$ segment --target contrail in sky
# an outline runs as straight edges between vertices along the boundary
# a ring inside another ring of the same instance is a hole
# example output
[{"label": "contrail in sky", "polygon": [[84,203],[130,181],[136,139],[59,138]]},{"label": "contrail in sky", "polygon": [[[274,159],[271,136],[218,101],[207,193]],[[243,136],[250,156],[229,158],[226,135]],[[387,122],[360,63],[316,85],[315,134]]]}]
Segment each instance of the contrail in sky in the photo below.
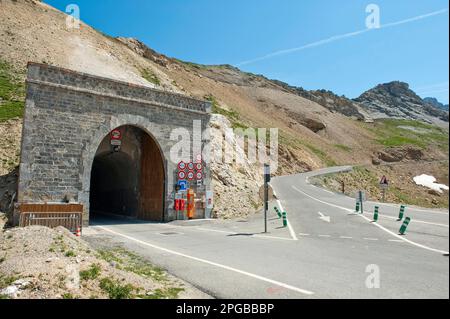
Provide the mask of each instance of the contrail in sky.
[{"label": "contrail in sky", "polygon": [[310,43],[299,47],[287,49],[276,51],[260,57],[238,63],[236,66],[241,66],[251,64],[260,61],[272,58],[278,56],[289,54],[333,42],[343,39],[352,37],[371,31],[393,27],[409,23],[428,18],[434,16],[440,15],[448,12],[448,8],[440,10],[410,18],[395,22],[389,23],[382,25],[378,28],[368,28],[357,31],[347,33],[330,37],[325,39]]}]

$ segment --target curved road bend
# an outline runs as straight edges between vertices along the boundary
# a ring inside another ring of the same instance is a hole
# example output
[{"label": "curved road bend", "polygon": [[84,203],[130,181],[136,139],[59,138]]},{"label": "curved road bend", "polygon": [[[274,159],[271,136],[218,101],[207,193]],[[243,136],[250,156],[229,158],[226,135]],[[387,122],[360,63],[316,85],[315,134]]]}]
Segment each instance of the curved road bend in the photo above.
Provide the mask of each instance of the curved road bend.
[{"label": "curved road bend", "polygon": [[[88,240],[95,241],[105,238],[121,243],[177,276],[187,281],[217,298],[449,298],[449,258],[442,254],[448,251],[448,211],[432,211],[407,207],[406,215],[414,217],[404,237],[397,236],[399,222],[387,216],[396,217],[398,207],[382,204],[380,210],[381,216],[378,224],[370,223],[371,216],[368,212],[364,216],[353,214],[355,200],[311,186],[306,179],[310,176],[342,170],[343,168],[329,169],[273,179],[272,183],[282,206],[288,213],[289,223],[295,236],[286,228],[282,228],[271,206],[269,217],[269,234],[259,234],[262,227],[262,215],[258,214],[242,223],[237,222],[213,221],[178,222],[166,224],[157,224],[125,220],[97,220],[96,225],[87,229],[84,234]],[[374,203],[366,203],[367,212],[372,210]],[[415,223],[416,219],[427,223]]]}]

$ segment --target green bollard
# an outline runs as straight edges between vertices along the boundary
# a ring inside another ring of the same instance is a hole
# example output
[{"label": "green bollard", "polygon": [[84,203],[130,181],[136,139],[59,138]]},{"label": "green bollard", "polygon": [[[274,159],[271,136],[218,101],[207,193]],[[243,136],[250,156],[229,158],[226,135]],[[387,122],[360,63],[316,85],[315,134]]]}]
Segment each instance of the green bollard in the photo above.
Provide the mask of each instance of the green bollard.
[{"label": "green bollard", "polygon": [[358,202],[356,202],[356,205],[355,212],[358,213],[360,209],[360,203]]},{"label": "green bollard", "polygon": [[403,219],[405,210],[406,207],[403,205],[401,205],[400,208],[399,216],[397,221],[401,221]]},{"label": "green bollard", "polygon": [[280,217],[281,219],[282,215],[279,210],[278,207],[275,206],[274,209],[276,212],[278,216],[279,219]]},{"label": "green bollard", "polygon": [[377,206],[375,206],[374,211],[374,216],[373,221],[376,222],[378,221],[379,213],[379,207]]},{"label": "green bollard", "polygon": [[410,217],[406,217],[399,231],[400,235],[404,235],[404,234],[406,231],[407,227],[409,224],[411,220],[411,218]]},{"label": "green bollard", "polygon": [[283,221],[283,227],[287,227],[287,213],[285,212],[282,213]]}]

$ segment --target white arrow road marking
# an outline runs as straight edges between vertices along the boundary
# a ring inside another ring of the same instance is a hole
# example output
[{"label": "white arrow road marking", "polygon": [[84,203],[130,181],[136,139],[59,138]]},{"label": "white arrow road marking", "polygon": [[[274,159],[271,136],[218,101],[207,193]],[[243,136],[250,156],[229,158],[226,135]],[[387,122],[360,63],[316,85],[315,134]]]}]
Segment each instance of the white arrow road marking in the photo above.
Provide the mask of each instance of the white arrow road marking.
[{"label": "white arrow road marking", "polygon": [[258,275],[238,269],[228,266],[207,260],[182,253],[158,246],[138,239],[115,231],[105,227],[101,226],[92,226],[122,237],[143,245],[171,254],[193,260],[213,266],[234,272],[256,279],[276,285],[284,288],[304,294],[313,296],[314,292],[303,289],[284,283],[274,280]]},{"label": "white arrow road marking", "polygon": [[[437,249],[432,248],[412,241],[401,236],[391,231],[377,223],[373,223],[370,225],[373,225],[379,228],[397,238],[412,245],[431,251],[436,252],[442,254],[448,254],[448,251],[445,251]],[[300,190],[297,187],[293,186],[291,187],[298,192],[303,194],[308,197],[314,200],[330,206],[338,208],[347,212],[349,212],[353,213],[354,211],[351,209],[346,208],[341,206],[326,202],[316,198]],[[359,216],[370,222],[372,222],[373,221],[359,213],[358,216]]]},{"label": "white arrow road marking", "polygon": [[319,218],[324,221],[330,223],[331,221],[331,220],[330,216],[325,216],[323,213],[319,212],[318,213],[320,217]]}]

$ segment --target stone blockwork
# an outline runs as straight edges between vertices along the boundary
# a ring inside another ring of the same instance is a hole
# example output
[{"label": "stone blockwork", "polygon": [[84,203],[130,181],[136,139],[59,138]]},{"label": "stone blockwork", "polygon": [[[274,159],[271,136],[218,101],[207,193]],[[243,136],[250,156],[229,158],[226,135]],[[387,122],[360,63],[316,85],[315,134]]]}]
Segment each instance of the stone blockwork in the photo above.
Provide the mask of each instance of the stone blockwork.
[{"label": "stone blockwork", "polygon": [[[84,220],[86,224],[89,219],[89,200],[91,169],[96,152],[103,139],[115,128],[127,125],[138,127],[148,133],[157,143],[163,156],[165,169],[165,189],[164,220],[168,221],[176,218],[173,209],[173,195],[177,166],[170,159],[170,149],[177,142],[170,139],[171,131],[176,128],[184,128],[190,132],[192,138],[202,139],[198,134],[194,137],[193,120],[201,120],[202,131],[207,128],[210,120],[211,107],[208,102],[193,99],[186,96],[157,90],[41,64],[30,63],[28,67],[27,84],[27,94],[22,143],[18,199],[19,203],[61,202],[66,198],[84,205]],[[205,172],[205,189],[210,189],[210,172],[207,166]],[[202,147],[207,142],[201,141]]]}]

